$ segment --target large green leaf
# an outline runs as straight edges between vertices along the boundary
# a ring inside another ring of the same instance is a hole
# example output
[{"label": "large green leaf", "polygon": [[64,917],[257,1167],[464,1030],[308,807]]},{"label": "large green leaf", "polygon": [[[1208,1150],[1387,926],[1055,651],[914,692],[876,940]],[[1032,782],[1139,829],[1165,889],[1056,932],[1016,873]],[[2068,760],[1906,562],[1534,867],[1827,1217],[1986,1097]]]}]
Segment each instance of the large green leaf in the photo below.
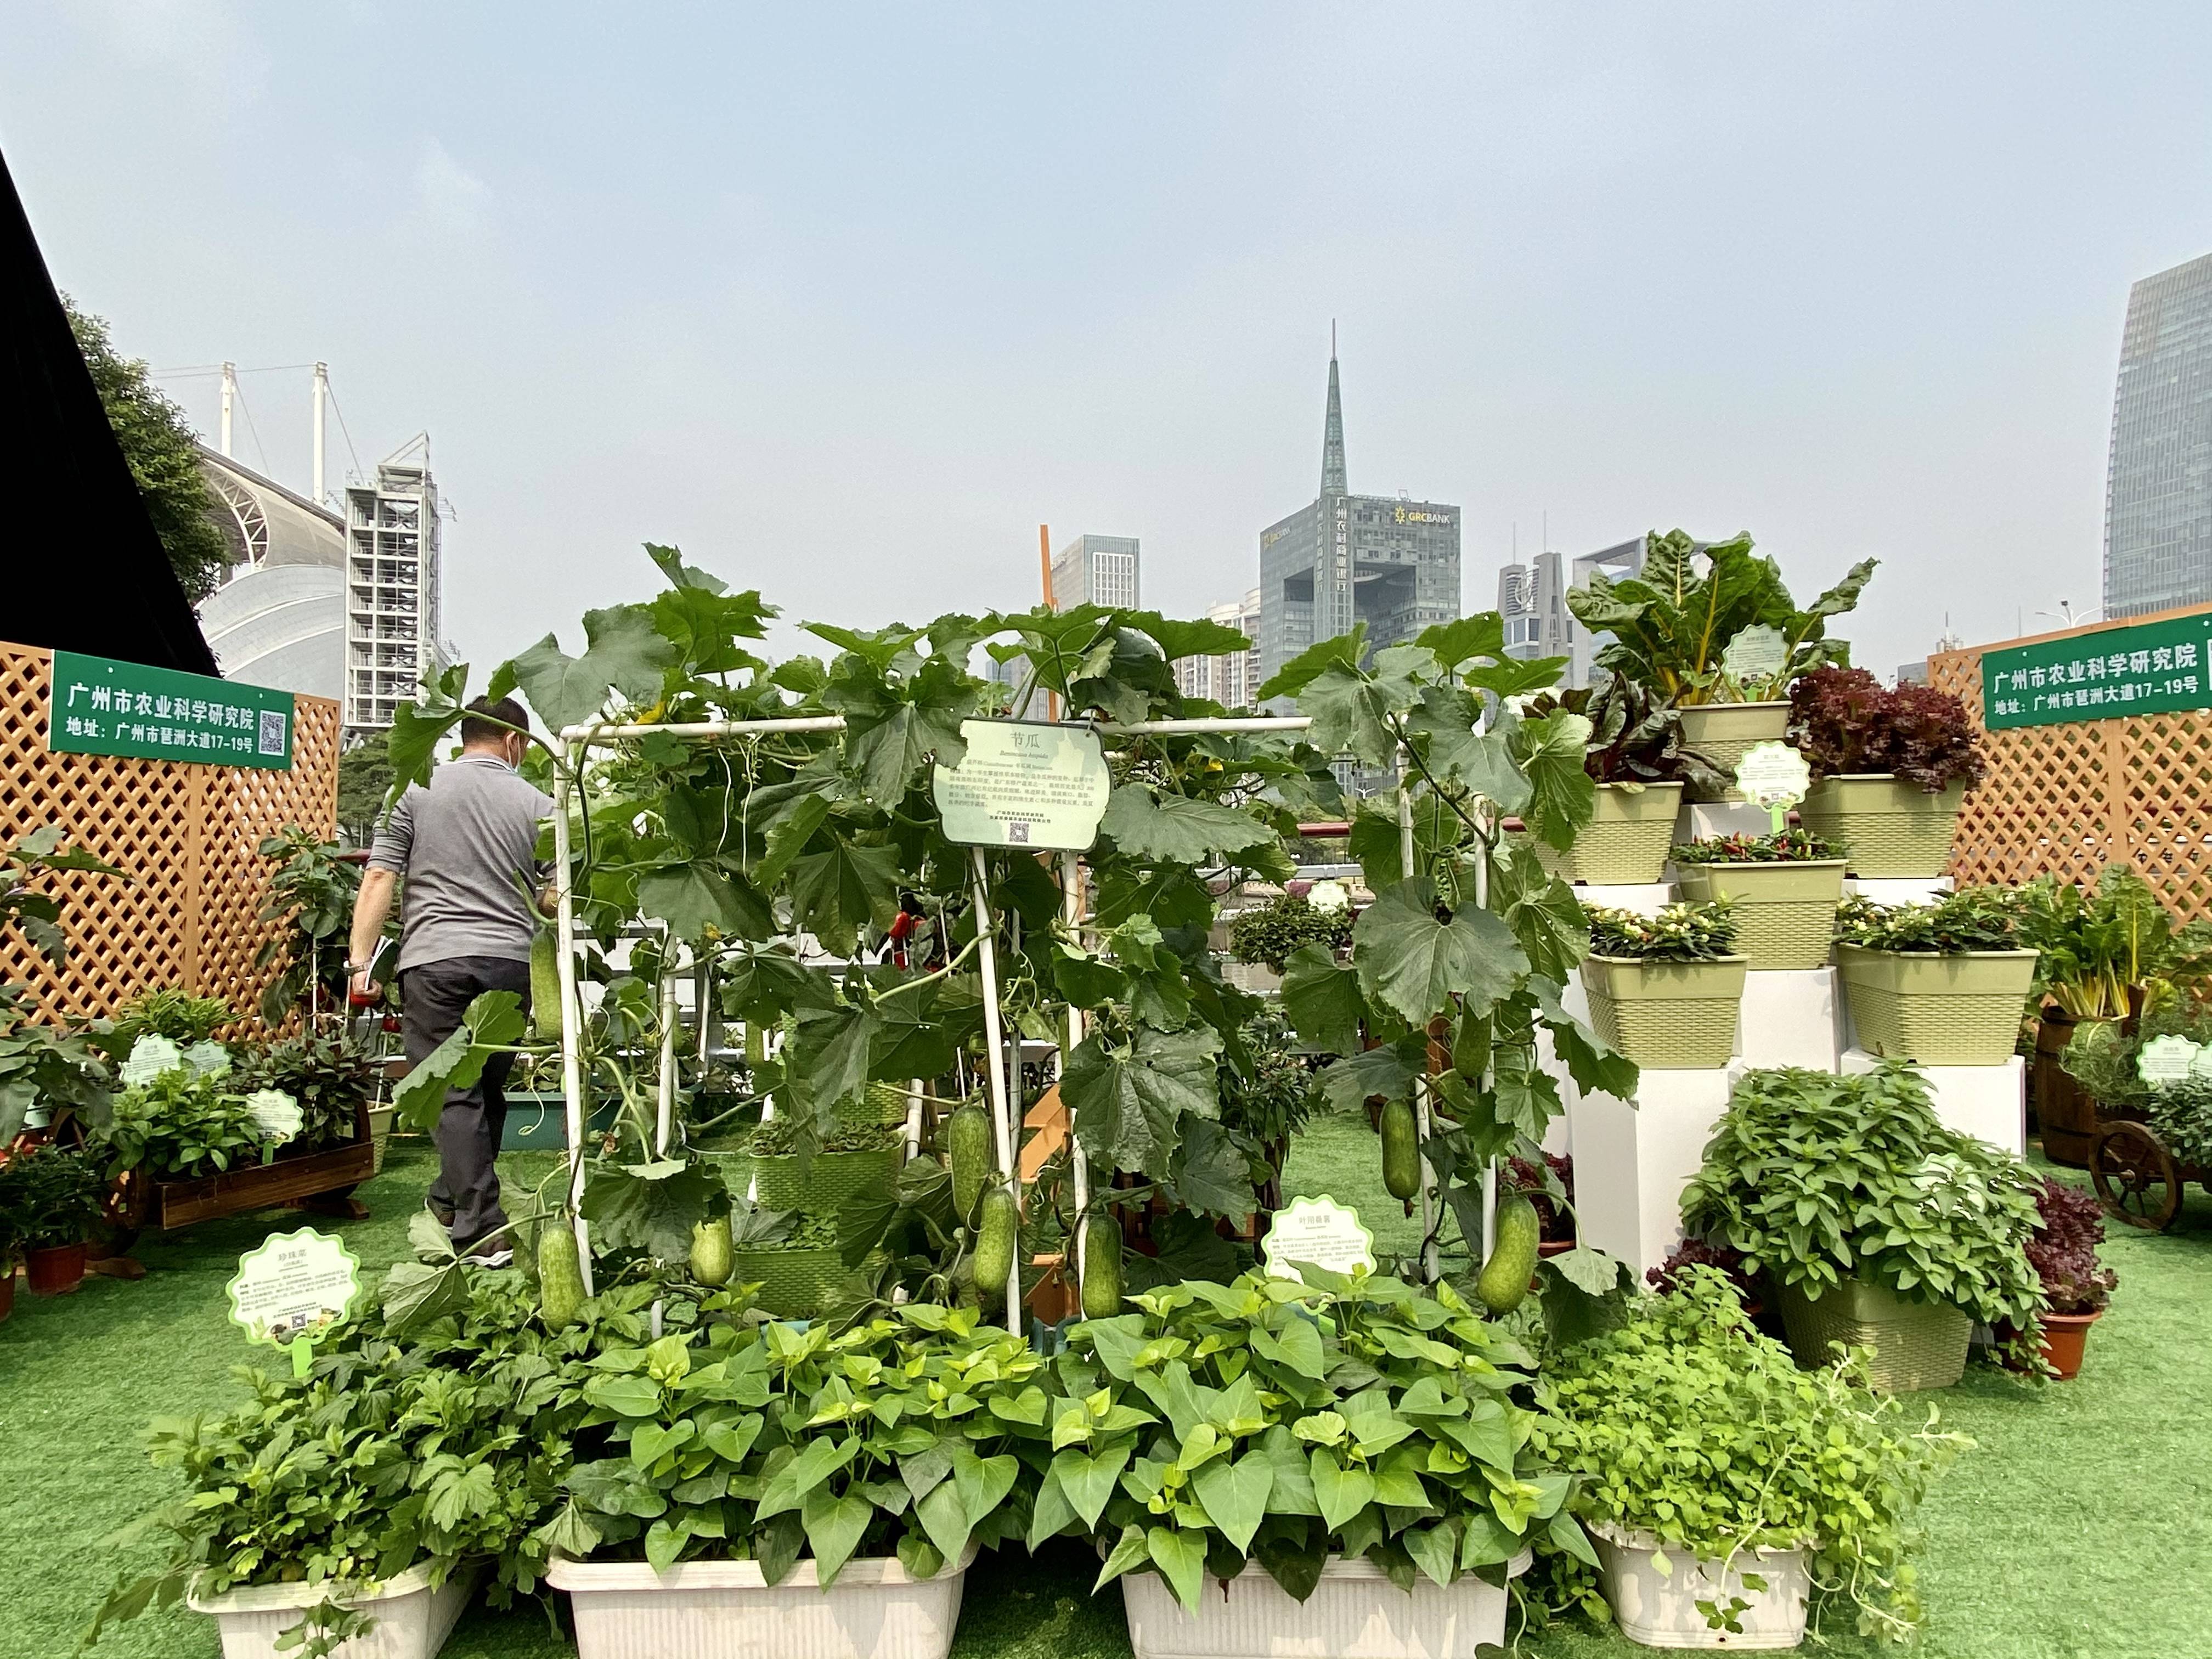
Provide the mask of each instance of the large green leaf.
[{"label": "large green leaf", "polygon": [[1577,1088],[1586,1093],[1601,1092],[1630,1103],[1635,1099],[1639,1073],[1636,1064],[1616,1052],[1592,1030],[1565,1011],[1561,1001],[1561,985],[1539,975],[1531,979],[1529,988],[1541,1011],[1543,1023],[1553,1036],[1555,1050],[1566,1065]]},{"label": "large green leaf", "polygon": [[1395,758],[1396,739],[1391,719],[1415,704],[1419,690],[1404,673],[1365,674],[1340,662],[1326,665],[1299,694],[1298,707],[1313,721],[1307,740],[1325,754],[1348,752],[1369,765],[1382,767]]},{"label": "large green leaf", "polygon": [[1213,1527],[1241,1553],[1248,1551],[1252,1539],[1266,1516],[1274,1475],[1271,1462],[1264,1453],[1250,1451],[1232,1464],[1225,1455],[1202,1464],[1192,1477],[1192,1485]]},{"label": "large green leaf", "polygon": [[1200,1212],[1240,1218],[1252,1212],[1255,1201],[1251,1167],[1245,1153],[1220,1123],[1208,1117],[1189,1116],[1182,1122],[1181,1141],[1170,1164],[1169,1177],[1184,1206]]},{"label": "large green leaf", "polygon": [[1334,1054],[1355,1053],[1359,1044],[1360,1024],[1366,1012],[1356,970],[1337,963],[1333,953],[1316,943],[1300,945],[1285,959],[1281,993],[1283,1010],[1301,1037],[1316,1048]]},{"label": "large green leaf", "polygon": [[1108,1446],[1092,1456],[1076,1446],[1068,1446],[1054,1455],[1051,1467],[1066,1498],[1086,1527],[1095,1528],[1101,1513],[1113,1493],[1122,1469],[1127,1466],[1133,1449],[1127,1440]]},{"label": "large green leaf", "polygon": [[495,990],[482,994],[470,1003],[459,1027],[407,1073],[395,1091],[392,1101],[404,1123],[419,1133],[434,1129],[450,1090],[467,1090],[478,1081],[487,1063],[500,1049],[520,1042],[527,1025],[519,994]]},{"label": "large green leaf", "polygon": [[392,781],[386,797],[387,807],[411,784],[428,784],[437,745],[457,727],[464,715],[469,667],[466,664],[453,664],[441,672],[423,673],[418,699],[397,705],[386,740],[386,755],[392,769]]},{"label": "large green leaf", "polygon": [[1356,670],[1365,654],[1366,624],[1359,622],[1350,633],[1318,642],[1306,648],[1278,670],[1258,690],[1257,698],[1263,702],[1280,697],[1298,696],[1316,678],[1334,665]]},{"label": "large green leaf", "polygon": [[887,923],[896,908],[899,872],[896,849],[840,841],[828,851],[802,856],[794,860],[789,885],[796,920],[834,953],[849,952],[854,945],[858,927],[874,920]]},{"label": "large green leaf", "polygon": [[582,657],[571,659],[561,652],[552,634],[513,659],[514,676],[533,709],[554,734],[599,715],[612,690],[634,702],[650,702],[659,693],[665,670],[676,660],[677,648],[656,629],[651,609],[641,605],[586,611],[584,623],[588,645]]},{"label": "large green leaf", "polygon": [[1503,919],[1486,910],[1466,904],[1445,921],[1437,920],[1435,884],[1425,876],[1387,889],[1359,917],[1354,927],[1354,963],[1367,995],[1418,1026],[1449,1009],[1450,997],[1459,996],[1469,1012],[1483,1012],[1510,992],[1516,980],[1529,970],[1528,959]]},{"label": "large green leaf", "polygon": [[1528,781],[1516,764],[1507,737],[1502,732],[1477,732],[1474,728],[1479,712],[1473,697],[1457,689],[1431,686],[1423,690],[1420,707],[1407,718],[1408,732],[1425,739],[1421,750],[1429,769],[1443,781],[1458,783],[1492,802],[1504,813],[1517,814],[1526,806],[1530,791]]},{"label": "large green leaf", "polygon": [[1165,659],[1171,662],[1188,657],[1219,655],[1250,650],[1252,642],[1241,630],[1206,620],[1187,621],[1166,618],[1157,611],[1124,611],[1119,617],[1123,627],[1138,629],[1158,643]]},{"label": "large green leaf", "polygon": [[1418,1031],[1393,1042],[1336,1060],[1316,1074],[1316,1084],[1333,1110],[1343,1115],[1357,1111],[1366,1099],[1377,1097],[1386,1101],[1408,1098],[1413,1079],[1422,1073],[1425,1062],[1426,1036]]},{"label": "large green leaf", "polygon": [[825,1486],[809,1493],[801,1509],[801,1519],[815,1559],[817,1584],[825,1589],[830,1586],[860,1541],[873,1515],[874,1505],[854,1491],[836,1497]]},{"label": "large green leaf", "polygon": [[896,687],[848,661],[841,663],[822,699],[824,705],[844,714],[848,723],[843,740],[848,765],[871,801],[887,809],[899,805],[922,766],[933,757],[948,766],[957,766],[966,752],[960,732],[961,719],[975,711],[979,694],[955,665],[933,658]]},{"label": "large green leaf", "polygon": [[1521,720],[1512,736],[1516,758],[1530,785],[1529,797],[1521,814],[1531,831],[1555,848],[1570,847],[1577,832],[1593,820],[1595,785],[1585,771],[1584,757],[1592,727],[1588,719],[1562,709],[1540,718]]},{"label": "large green leaf", "polygon": [[1186,1609],[1196,1610],[1204,1576],[1206,1547],[1205,1534],[1154,1525],[1146,1532],[1146,1544],[1151,1558]]},{"label": "large green leaf", "polygon": [[1375,1498],[1375,1479],[1361,1468],[1346,1469],[1340,1466],[1334,1452],[1316,1447],[1310,1455],[1309,1468],[1316,1498],[1324,1522],[1331,1532],[1339,1531]]},{"label": "large green leaf", "polygon": [[1246,811],[1206,800],[1155,792],[1150,786],[1134,781],[1117,787],[1110,796],[1100,827],[1121,854],[1142,861],[1194,866],[1217,861],[1219,857],[1273,840],[1274,831]]},{"label": "large green leaf", "polygon": [[1490,905],[1504,916],[1535,973],[1564,981],[1589,952],[1589,923],[1571,884],[1545,871],[1533,848],[1516,838],[1508,838],[1492,860]]},{"label": "large green leaf", "polygon": [[599,1167],[586,1185],[581,1207],[595,1248],[643,1249],[665,1264],[687,1261],[694,1225],[707,1220],[716,1206],[727,1207],[727,1190],[717,1175],[706,1166],[668,1161],[635,1166]]},{"label": "large green leaf", "polygon": [[1086,1040],[1071,1057],[1063,1080],[1063,1095],[1077,1115],[1077,1137],[1091,1157],[1115,1169],[1165,1177],[1188,1115],[1212,1119],[1218,1115],[1218,1034],[1201,1026],[1170,1034],[1141,1028],[1127,1047],[1110,1049],[1099,1036]]},{"label": "large green leaf", "polygon": [[1447,672],[1457,669],[1462,664],[1478,658],[1494,659],[1504,658],[1505,647],[1504,619],[1498,611],[1487,611],[1459,617],[1449,623],[1430,625],[1417,636],[1417,643],[1431,651],[1440,668]]},{"label": "large green leaf", "polygon": [[763,900],[742,877],[734,877],[708,860],[695,860],[659,867],[640,878],[637,904],[642,915],[665,921],[678,938],[694,942],[702,939],[710,926],[725,937],[766,939],[777,932],[773,915]]}]

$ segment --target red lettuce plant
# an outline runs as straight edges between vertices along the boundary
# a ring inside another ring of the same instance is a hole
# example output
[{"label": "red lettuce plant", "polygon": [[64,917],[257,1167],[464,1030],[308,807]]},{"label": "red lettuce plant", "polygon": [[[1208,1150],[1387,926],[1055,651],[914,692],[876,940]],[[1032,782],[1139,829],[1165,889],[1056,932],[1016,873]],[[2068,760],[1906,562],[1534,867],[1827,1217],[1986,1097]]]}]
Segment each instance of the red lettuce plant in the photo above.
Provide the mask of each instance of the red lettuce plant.
[{"label": "red lettuce plant", "polygon": [[1753,1275],[1746,1271],[1742,1255],[1726,1245],[1692,1237],[1683,1239],[1661,1265],[1647,1271],[1646,1280],[1658,1293],[1670,1295],[1679,1289],[1678,1276],[1692,1267],[1710,1267],[1725,1274],[1742,1301],[1747,1304],[1757,1299]]},{"label": "red lettuce plant", "polygon": [[1541,1170],[1534,1161],[1516,1156],[1509,1158],[1504,1185],[1510,1190],[1518,1191],[1529,1198],[1540,1218],[1540,1237],[1545,1242],[1570,1241],[1575,1237],[1571,1223],[1566,1220],[1552,1197],[1555,1189],[1571,1205],[1574,1194],[1572,1157],[1545,1152]]},{"label": "red lettuce plant", "polygon": [[1791,686],[1790,739],[1806,757],[1814,776],[1888,774],[1934,794],[1960,778],[1971,787],[1980,782],[1986,769],[1977,732],[1960,699],[1921,685],[1887,689],[1867,670],[1826,667],[1803,675]]},{"label": "red lettuce plant", "polygon": [[2077,1315],[2095,1312],[2105,1307],[2118,1283],[2117,1272],[2101,1266],[2096,1249],[2104,1238],[2103,1208],[2091,1193],[2045,1177],[2037,1197],[2040,1221],[2025,1245],[2026,1255],[2041,1279],[2051,1313]]}]

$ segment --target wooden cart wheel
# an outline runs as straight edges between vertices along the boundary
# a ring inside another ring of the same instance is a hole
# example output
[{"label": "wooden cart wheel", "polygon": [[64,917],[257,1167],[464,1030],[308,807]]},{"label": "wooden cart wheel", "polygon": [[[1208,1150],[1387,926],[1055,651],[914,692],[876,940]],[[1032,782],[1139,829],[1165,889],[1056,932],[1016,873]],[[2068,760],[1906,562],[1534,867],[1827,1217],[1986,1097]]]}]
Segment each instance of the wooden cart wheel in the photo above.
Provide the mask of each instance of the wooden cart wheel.
[{"label": "wooden cart wheel", "polygon": [[2122,1222],[2149,1231],[2163,1231],[2179,1212],[2184,1185],[2174,1161],[2155,1133],[2143,1124],[2120,1119],[2100,1125],[2089,1150],[2088,1166],[2095,1189],[2108,1212]]}]

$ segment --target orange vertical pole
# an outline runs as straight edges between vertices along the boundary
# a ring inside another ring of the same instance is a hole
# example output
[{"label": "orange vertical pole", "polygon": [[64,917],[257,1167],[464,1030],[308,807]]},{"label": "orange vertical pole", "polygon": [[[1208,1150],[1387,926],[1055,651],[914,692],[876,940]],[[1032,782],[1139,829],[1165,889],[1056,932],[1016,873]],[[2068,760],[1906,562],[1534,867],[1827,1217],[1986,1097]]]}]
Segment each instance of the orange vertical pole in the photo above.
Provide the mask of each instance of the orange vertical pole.
[{"label": "orange vertical pole", "polygon": [[[1042,604],[1048,611],[1056,608],[1054,587],[1048,526],[1042,523],[1039,526],[1039,545]],[[1047,714],[1048,720],[1056,721],[1060,718],[1056,694],[1048,691]]]}]

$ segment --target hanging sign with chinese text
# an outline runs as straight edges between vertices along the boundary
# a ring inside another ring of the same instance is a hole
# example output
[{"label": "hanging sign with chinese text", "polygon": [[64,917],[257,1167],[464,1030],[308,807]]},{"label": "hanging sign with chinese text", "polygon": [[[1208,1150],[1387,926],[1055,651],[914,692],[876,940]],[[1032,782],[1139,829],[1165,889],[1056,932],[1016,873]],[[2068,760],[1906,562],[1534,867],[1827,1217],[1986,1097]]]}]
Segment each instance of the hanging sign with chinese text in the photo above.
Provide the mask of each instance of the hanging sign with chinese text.
[{"label": "hanging sign with chinese text", "polygon": [[1099,736],[1085,726],[970,719],[961,722],[966,752],[958,767],[935,766],[933,792],[945,836],[957,845],[1085,852],[1093,844],[1112,787]]},{"label": "hanging sign with chinese text", "polygon": [[54,653],[47,743],[51,750],[287,770],[292,764],[295,699],[289,692],[176,671],[60,651]]},{"label": "hanging sign with chinese text", "polygon": [[2130,627],[2109,629],[1981,653],[1984,724],[1990,730],[2212,708],[2212,612]]},{"label": "hanging sign with chinese text", "polygon": [[1276,1211],[1260,1246],[1271,1277],[1297,1279],[1300,1262],[1346,1275],[1358,1270],[1374,1271],[1373,1234],[1360,1220],[1356,1212],[1324,1194],[1319,1198],[1296,1197],[1286,1209]]},{"label": "hanging sign with chinese text", "polygon": [[343,1243],[307,1226],[289,1234],[270,1235],[261,1245],[240,1256],[239,1271],[225,1286],[232,1319],[245,1330],[249,1340],[270,1343],[291,1353],[296,1376],[306,1376],[314,1342],[348,1312],[359,1293],[357,1261]]}]

